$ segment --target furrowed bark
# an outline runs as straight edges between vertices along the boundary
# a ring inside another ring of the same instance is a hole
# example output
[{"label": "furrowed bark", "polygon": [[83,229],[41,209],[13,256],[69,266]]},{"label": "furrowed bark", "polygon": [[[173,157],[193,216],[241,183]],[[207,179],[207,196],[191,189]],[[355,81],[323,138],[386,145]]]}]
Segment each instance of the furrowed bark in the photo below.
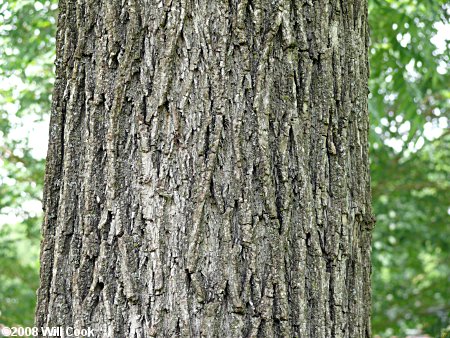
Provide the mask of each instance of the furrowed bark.
[{"label": "furrowed bark", "polygon": [[223,1],[61,0],[58,26],[56,72],[44,197],[45,216],[41,252],[41,277],[35,326],[93,327],[98,337],[370,337],[370,239],[374,222],[371,210],[368,146],[368,33],[366,0],[271,1],[261,0]]}]

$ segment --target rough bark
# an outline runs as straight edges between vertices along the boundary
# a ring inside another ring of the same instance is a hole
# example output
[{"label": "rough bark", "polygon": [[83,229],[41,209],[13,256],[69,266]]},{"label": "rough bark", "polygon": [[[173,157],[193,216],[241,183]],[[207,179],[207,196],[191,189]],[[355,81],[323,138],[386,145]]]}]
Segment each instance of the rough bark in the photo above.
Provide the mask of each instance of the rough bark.
[{"label": "rough bark", "polygon": [[367,0],[271,0],[209,1],[91,0],[61,0],[58,26],[56,72],[44,197],[45,216],[41,254],[41,282],[36,313],[36,326],[59,326],[92,327],[100,337],[370,337],[370,243],[373,220],[371,210],[368,147],[368,53]]}]

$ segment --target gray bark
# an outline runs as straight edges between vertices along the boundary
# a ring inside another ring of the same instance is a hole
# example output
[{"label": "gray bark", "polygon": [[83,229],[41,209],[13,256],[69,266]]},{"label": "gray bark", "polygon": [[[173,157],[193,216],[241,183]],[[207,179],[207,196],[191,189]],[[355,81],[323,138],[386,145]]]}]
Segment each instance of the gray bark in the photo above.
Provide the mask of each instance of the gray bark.
[{"label": "gray bark", "polygon": [[36,315],[36,326],[59,326],[92,327],[102,337],[370,337],[370,245],[372,224],[368,151],[368,51],[367,0],[304,0],[162,1],[139,0],[61,0],[58,26],[56,72],[44,197],[45,218],[42,231],[41,278]]}]

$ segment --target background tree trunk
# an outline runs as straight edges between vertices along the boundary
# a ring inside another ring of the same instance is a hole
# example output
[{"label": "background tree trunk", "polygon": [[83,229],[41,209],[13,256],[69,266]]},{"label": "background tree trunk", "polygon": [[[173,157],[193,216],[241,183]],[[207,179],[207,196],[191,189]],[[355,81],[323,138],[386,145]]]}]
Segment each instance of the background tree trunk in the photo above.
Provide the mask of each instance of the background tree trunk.
[{"label": "background tree trunk", "polygon": [[57,40],[56,75],[44,198],[45,216],[41,254],[41,282],[36,313],[36,326],[59,326],[92,327],[100,337],[370,337],[370,241],[373,224],[369,182],[367,93],[368,59],[367,0],[307,0],[301,1],[243,0],[237,1],[61,0]]}]

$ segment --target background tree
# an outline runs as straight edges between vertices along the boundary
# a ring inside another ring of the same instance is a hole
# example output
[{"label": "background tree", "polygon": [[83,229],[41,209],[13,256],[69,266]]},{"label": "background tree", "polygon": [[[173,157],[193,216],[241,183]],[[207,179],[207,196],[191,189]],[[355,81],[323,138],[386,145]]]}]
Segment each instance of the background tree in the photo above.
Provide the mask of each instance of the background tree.
[{"label": "background tree", "polygon": [[[445,1],[379,1],[371,0],[369,4],[372,37],[370,93],[372,182],[374,198],[374,207],[378,220],[374,234],[373,313],[373,332],[382,336],[405,335],[406,329],[419,328],[435,336],[448,325],[448,265],[444,262],[450,246],[447,226],[449,222],[446,192],[449,173],[448,163],[449,141],[444,129],[448,124],[448,49],[446,44],[436,48],[433,37],[439,28],[442,36],[442,26],[435,26],[436,22],[449,22]],[[35,147],[32,153],[26,145],[29,130],[44,129],[45,124],[32,122],[48,116],[54,44],[55,1],[0,0],[0,78],[1,82],[0,103],[0,130],[3,135],[0,152],[1,169],[0,200],[1,227],[0,246],[0,323],[28,325],[33,324],[34,292],[37,285],[37,256],[39,241],[39,214],[32,206],[39,203],[43,163]],[[32,133],[31,146],[36,144],[39,139]],[[406,134],[413,135],[409,142],[405,142]]]}]

